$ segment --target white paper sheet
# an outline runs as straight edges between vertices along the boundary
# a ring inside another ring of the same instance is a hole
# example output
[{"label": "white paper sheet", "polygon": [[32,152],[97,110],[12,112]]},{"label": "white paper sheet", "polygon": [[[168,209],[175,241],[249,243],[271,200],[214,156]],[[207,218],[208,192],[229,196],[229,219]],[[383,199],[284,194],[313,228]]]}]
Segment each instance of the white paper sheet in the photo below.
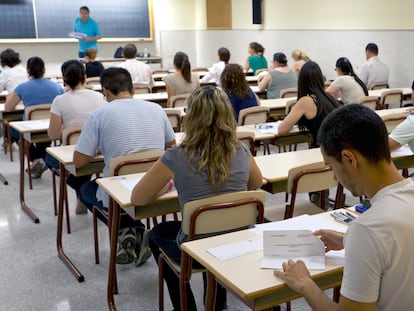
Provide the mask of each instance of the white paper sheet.
[{"label": "white paper sheet", "polygon": [[207,249],[207,253],[208,252],[217,258],[222,261],[240,256],[249,254],[257,252],[263,249],[263,242],[261,237],[252,239],[246,240],[240,242],[228,244],[218,247]]},{"label": "white paper sheet", "polygon": [[304,261],[308,269],[325,270],[325,251],[323,242],[318,237],[314,236],[310,230],[272,230],[272,231],[263,231],[263,252],[264,256],[261,263],[261,268],[276,269],[282,269],[282,263],[286,262],[290,259],[296,260],[300,259]]},{"label": "white paper sheet", "polygon": [[277,134],[278,132],[278,128],[280,123],[276,123],[268,124],[265,123],[263,124],[256,125],[256,128],[259,132],[267,134]]},{"label": "white paper sheet", "polygon": [[132,191],[135,186],[140,180],[142,178],[126,178],[123,176],[116,176],[118,177],[113,177],[119,179],[121,184],[129,190]]},{"label": "white paper sheet", "polygon": [[49,120],[35,120],[31,121],[25,121],[24,126],[28,128],[33,130],[44,129],[49,127]]}]

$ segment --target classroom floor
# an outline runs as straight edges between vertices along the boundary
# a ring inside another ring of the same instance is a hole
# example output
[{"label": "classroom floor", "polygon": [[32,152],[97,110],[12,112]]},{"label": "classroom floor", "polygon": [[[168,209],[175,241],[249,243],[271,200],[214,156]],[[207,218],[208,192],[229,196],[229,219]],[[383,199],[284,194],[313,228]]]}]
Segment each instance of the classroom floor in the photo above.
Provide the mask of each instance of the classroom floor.
[{"label": "classroom floor", "polygon": [[[107,310],[106,292],[109,245],[107,228],[99,223],[100,249],[101,263],[97,266],[94,262],[92,214],[76,215],[74,211],[76,200],[73,190],[69,190],[69,197],[71,216],[72,233],[68,235],[64,224],[63,244],[66,253],[85,276],[85,282],[79,283],[57,256],[56,243],[56,217],[53,213],[52,184],[51,173],[46,170],[41,179],[33,180],[33,190],[26,189],[26,202],[40,219],[40,224],[34,224],[20,208],[19,195],[19,166],[17,145],[14,152],[15,161],[10,162],[8,154],[0,153],[0,172],[9,180],[9,185],[0,184],[0,272],[1,276],[0,291],[1,310],[64,311],[77,310]],[[133,265],[118,266],[119,293],[115,298],[117,309],[127,311],[132,310],[149,311],[158,309],[158,268],[152,257],[148,262],[138,268]],[[202,283],[200,275],[194,275],[192,281],[194,292],[199,301],[199,310],[202,310]],[[228,310],[249,310],[229,293],[228,298]],[[293,302],[293,310],[304,311],[310,309],[302,298]],[[283,202],[285,194],[267,195],[267,203],[274,204]],[[167,311],[172,309],[168,297],[165,298]],[[347,200],[352,199],[348,194]]]}]

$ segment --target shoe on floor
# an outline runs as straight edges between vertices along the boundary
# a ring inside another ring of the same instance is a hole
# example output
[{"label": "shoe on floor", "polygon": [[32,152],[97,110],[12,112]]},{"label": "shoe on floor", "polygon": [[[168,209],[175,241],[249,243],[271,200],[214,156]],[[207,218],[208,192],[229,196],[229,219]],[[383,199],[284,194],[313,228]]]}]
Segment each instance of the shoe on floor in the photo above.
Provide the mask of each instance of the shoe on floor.
[{"label": "shoe on floor", "polygon": [[84,204],[78,199],[77,202],[77,204],[75,212],[77,214],[87,214],[88,210]]},{"label": "shoe on floor", "polygon": [[142,241],[140,245],[138,254],[135,260],[135,266],[139,266],[146,262],[151,256],[151,249],[150,249],[148,240],[149,236],[149,230],[145,230],[142,234]]},{"label": "shoe on floor", "polygon": [[42,175],[44,171],[45,171],[48,169],[43,159],[39,158],[40,159],[37,159],[32,162],[31,171],[32,179],[37,179],[41,178]]},{"label": "shoe on floor", "polygon": [[133,262],[136,256],[135,252],[136,242],[136,232],[134,228],[125,228],[119,231],[118,242],[119,245],[116,260],[117,264],[129,264]]}]

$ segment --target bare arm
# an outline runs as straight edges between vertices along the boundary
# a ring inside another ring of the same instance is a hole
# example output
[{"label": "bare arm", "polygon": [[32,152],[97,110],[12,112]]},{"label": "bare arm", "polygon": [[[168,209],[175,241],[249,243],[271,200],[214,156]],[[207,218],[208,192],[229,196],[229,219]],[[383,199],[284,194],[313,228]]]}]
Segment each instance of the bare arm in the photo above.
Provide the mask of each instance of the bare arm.
[{"label": "bare arm", "polygon": [[143,206],[153,201],[168,182],[170,180],[174,178],[173,172],[165,165],[159,160],[148,170],[148,171],[134,188],[131,195],[131,201],[134,205],[139,206]]},{"label": "bare arm", "polygon": [[340,94],[338,90],[334,87],[331,85],[326,89],[326,93],[327,92],[331,94],[336,98],[340,98]]},{"label": "bare arm", "polygon": [[247,57],[244,68],[246,72],[250,69],[250,67],[249,62]]},{"label": "bare arm", "polygon": [[62,131],[62,117],[57,115],[53,113],[51,113],[50,117],[50,121],[48,131],[48,135],[51,140],[55,140],[60,138]]},{"label": "bare arm", "polygon": [[393,139],[389,137],[388,139],[390,150],[394,150],[400,148],[402,145]]},{"label": "bare arm", "polygon": [[295,124],[297,124],[303,115],[304,116],[309,119],[315,118],[317,112],[317,108],[313,100],[310,96],[305,96],[307,97],[303,97],[294,105],[289,113],[278,127],[278,132],[281,134],[289,132]]},{"label": "bare arm", "polygon": [[259,89],[259,91],[265,91],[268,85],[272,82],[272,78],[270,74],[271,73],[267,73],[261,80],[258,85]]},{"label": "bare arm", "polygon": [[101,39],[103,37],[100,35],[96,35],[98,36],[90,37],[85,37],[83,40],[88,42],[97,41]]},{"label": "bare arm", "polygon": [[5,105],[5,111],[13,111],[20,101],[21,100],[18,95],[14,92],[13,92],[7,96],[7,99]]},{"label": "bare arm", "polygon": [[176,141],[174,138],[174,140],[169,142],[165,144],[165,149],[167,149],[173,147],[175,144],[176,146]]},{"label": "bare arm", "polygon": [[78,168],[82,167],[86,165],[92,161],[93,157],[91,156],[86,155],[81,153],[77,151],[75,151],[74,154],[74,159],[73,159],[75,167]]},{"label": "bare arm", "polygon": [[260,170],[257,165],[253,156],[250,156],[250,174],[248,184],[248,189],[251,190],[255,190],[261,187],[263,183],[263,178]]}]

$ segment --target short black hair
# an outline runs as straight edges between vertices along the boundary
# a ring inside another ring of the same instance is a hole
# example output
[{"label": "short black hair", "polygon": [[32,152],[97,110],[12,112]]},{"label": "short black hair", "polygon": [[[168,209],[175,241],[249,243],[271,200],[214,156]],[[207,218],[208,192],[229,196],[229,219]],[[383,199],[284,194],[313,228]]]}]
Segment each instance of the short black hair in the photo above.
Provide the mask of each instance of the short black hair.
[{"label": "short black hair", "polygon": [[366,51],[370,51],[372,53],[376,55],[378,55],[378,48],[377,44],[373,43],[368,43],[366,47]]},{"label": "short black hair", "polygon": [[86,6],[81,6],[79,10],[80,11],[84,10],[88,12],[89,14],[90,11],[88,7]]},{"label": "short black hair", "polygon": [[43,60],[39,57],[35,56],[36,57],[32,57],[27,60],[27,71],[30,77],[32,77],[36,79],[38,79],[42,78],[45,72],[45,65]]},{"label": "short black hair", "polygon": [[117,67],[110,67],[112,68],[105,69],[102,74],[100,80],[102,88],[108,89],[112,94],[117,95],[121,92],[127,91],[132,94],[133,85],[132,80],[130,73],[126,69]]},{"label": "short black hair", "polygon": [[285,54],[281,52],[278,52],[273,55],[273,61],[274,61],[278,62],[281,66],[287,66],[287,62],[288,62],[287,58]]},{"label": "short black hair", "polygon": [[16,52],[12,49],[8,48],[1,52],[0,57],[0,62],[2,67],[8,66],[8,67],[12,68],[21,62],[19,55],[20,54]]},{"label": "short black hair", "polygon": [[352,149],[358,152],[372,163],[377,163],[384,160],[391,163],[390,150],[388,140],[388,133],[385,125],[382,119],[372,110],[360,104],[348,104],[336,109],[327,116],[322,123],[318,133],[318,142],[326,155],[334,157],[337,161],[341,162],[341,152],[345,149]]},{"label": "short black hair", "polygon": [[218,50],[218,54],[220,61],[226,62],[225,63],[227,64],[229,62],[230,56],[230,52],[227,48],[223,47],[222,47]]},{"label": "short black hair", "polygon": [[127,59],[131,59],[136,58],[137,53],[137,49],[135,45],[136,44],[128,43],[123,48],[123,56]]},{"label": "short black hair", "polygon": [[64,83],[70,87],[72,89],[73,89],[80,83],[84,84],[85,80],[85,68],[83,64],[78,60],[68,60],[62,64],[61,69],[63,77]]}]

